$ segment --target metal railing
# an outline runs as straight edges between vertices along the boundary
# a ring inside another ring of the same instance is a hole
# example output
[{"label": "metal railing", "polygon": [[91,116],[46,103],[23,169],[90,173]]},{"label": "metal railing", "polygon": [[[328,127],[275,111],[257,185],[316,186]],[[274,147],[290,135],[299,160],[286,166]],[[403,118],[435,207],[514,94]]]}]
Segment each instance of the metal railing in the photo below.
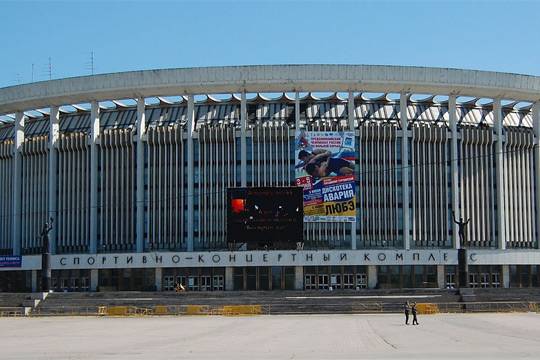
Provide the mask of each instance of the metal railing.
[{"label": "metal railing", "polygon": [[24,308],[22,307],[0,307],[0,317],[16,317],[23,316],[25,315]]},{"label": "metal railing", "polygon": [[[154,316],[169,315],[173,316],[186,315],[218,315],[229,316],[252,315],[301,314],[365,314],[388,313],[402,313],[404,304],[397,303],[368,302],[364,303],[342,304],[338,303],[322,304],[299,304],[283,303],[261,304],[229,305],[200,305],[196,304],[184,305],[178,305],[132,306],[63,306],[42,308],[38,307],[32,311],[31,316]],[[417,303],[419,313],[424,315],[442,313],[497,313],[520,312],[540,312],[540,303],[532,302],[449,302],[445,303]],[[0,316],[11,316],[6,314]]]}]

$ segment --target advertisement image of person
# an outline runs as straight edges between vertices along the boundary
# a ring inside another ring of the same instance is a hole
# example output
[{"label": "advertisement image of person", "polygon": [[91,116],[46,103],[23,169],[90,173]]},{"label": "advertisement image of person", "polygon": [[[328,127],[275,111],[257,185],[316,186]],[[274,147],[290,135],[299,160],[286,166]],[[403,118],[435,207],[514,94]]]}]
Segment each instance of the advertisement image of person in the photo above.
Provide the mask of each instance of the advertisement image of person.
[{"label": "advertisement image of person", "polygon": [[301,150],[298,155],[298,158],[301,162],[296,166],[305,168],[306,164],[313,163],[319,161],[325,160],[331,156],[332,154],[330,151],[322,149],[316,149],[311,152],[305,150]]},{"label": "advertisement image of person", "polygon": [[307,164],[305,169],[307,173],[311,176],[315,178],[320,178],[332,176],[341,176],[352,175],[354,172],[353,164],[347,160],[336,158],[328,158],[327,160],[319,162],[311,162]]}]

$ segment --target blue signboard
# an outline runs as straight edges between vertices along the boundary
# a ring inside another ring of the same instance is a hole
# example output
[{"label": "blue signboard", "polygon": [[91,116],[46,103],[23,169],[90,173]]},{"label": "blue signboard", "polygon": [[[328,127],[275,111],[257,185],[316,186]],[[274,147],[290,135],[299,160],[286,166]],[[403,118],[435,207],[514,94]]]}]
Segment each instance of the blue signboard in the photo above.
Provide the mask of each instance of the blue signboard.
[{"label": "blue signboard", "polygon": [[21,256],[0,256],[0,267],[17,267],[21,268],[22,260]]}]

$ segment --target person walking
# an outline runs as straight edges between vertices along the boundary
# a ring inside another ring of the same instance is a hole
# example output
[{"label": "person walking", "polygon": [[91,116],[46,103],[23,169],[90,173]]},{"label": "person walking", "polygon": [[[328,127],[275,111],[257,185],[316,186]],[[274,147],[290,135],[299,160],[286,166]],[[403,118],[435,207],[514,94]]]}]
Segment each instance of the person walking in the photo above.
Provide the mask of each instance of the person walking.
[{"label": "person walking", "polygon": [[412,306],[411,310],[413,317],[412,325],[419,325],[417,318],[417,305],[415,301]]},{"label": "person walking", "polygon": [[408,300],[404,305],[405,320],[405,324],[408,325],[410,310],[410,306]]}]

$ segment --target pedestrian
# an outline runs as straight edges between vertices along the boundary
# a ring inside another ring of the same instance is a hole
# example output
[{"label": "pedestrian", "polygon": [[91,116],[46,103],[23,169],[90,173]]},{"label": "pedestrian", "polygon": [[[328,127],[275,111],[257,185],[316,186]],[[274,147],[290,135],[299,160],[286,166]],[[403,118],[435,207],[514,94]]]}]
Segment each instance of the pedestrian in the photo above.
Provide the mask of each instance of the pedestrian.
[{"label": "pedestrian", "polygon": [[405,320],[405,324],[408,325],[410,309],[410,306],[408,300],[404,305]]},{"label": "pedestrian", "polygon": [[417,309],[416,302],[414,302],[411,309],[413,317],[412,325],[419,325],[417,318]]}]

